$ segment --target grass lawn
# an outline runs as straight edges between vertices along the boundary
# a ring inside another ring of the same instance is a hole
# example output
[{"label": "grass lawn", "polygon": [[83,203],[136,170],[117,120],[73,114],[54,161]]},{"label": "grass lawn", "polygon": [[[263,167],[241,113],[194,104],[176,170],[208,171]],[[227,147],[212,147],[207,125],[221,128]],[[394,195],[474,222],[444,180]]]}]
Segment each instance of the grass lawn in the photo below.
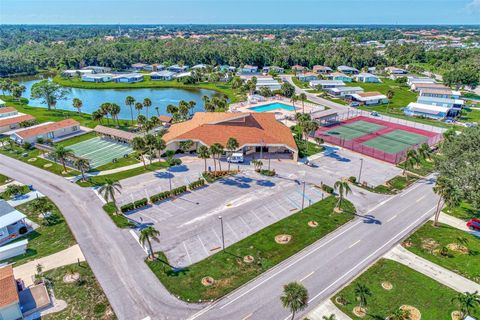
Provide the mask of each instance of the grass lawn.
[{"label": "grass lawn", "polygon": [[107,181],[105,180],[120,180],[124,179],[145,173],[161,169],[167,168],[168,164],[164,161],[159,162],[154,162],[151,164],[147,164],[146,169],[143,165],[139,167],[107,175],[97,176],[93,176],[87,181],[79,181],[77,182],[80,186],[85,187],[90,187],[94,186],[101,185]]},{"label": "grass lawn", "polygon": [[[464,231],[442,224],[438,227],[433,227],[430,223],[426,223],[408,239],[413,246],[406,248],[417,255],[422,257],[474,281],[480,284],[480,242],[478,238]],[[452,250],[450,246],[452,244],[464,245],[467,250],[463,252]],[[443,255],[439,252],[445,247],[448,248],[448,254]],[[467,239],[467,243],[462,244],[460,240],[462,238]]]},{"label": "grass lawn", "polygon": [[[333,209],[337,201],[335,197],[331,196],[314,204],[301,212],[295,213],[288,217],[273,224],[229,247],[223,252],[219,252],[180,271],[175,271],[165,263],[165,257],[161,255],[161,260],[147,261],[148,265],[170,292],[184,300],[191,301],[218,299],[264,272],[289,257],[333,231],[353,218],[355,210],[352,204],[346,201],[342,205],[344,213],[334,213]],[[277,244],[274,239],[279,234],[287,234],[293,236],[288,244]],[[207,287],[201,284],[202,278],[208,276],[212,277],[217,281],[212,285]],[[254,256],[254,262],[248,264],[243,260],[246,255]],[[318,222],[318,227],[314,228],[307,225],[310,220]]]},{"label": "grass lawn", "polygon": [[[429,161],[422,159],[419,164],[418,167],[408,167],[407,170],[411,172],[422,176],[426,176],[430,174],[434,171],[434,163],[432,158],[432,161]],[[404,169],[404,162],[397,164],[398,168]]]},{"label": "grass lawn", "polygon": [[[60,312],[42,316],[42,319],[51,320],[96,319],[108,320],[117,319],[110,305],[108,300],[90,268],[86,262],[82,262],[80,265],[74,264],[45,272],[43,275],[51,281],[56,298],[67,302],[67,308]],[[78,282],[70,283],[63,282],[63,278],[69,271],[78,272],[80,275],[80,279]]]},{"label": "grass lawn", "polygon": [[137,83],[118,83],[114,82],[102,83],[97,83],[83,82],[80,78],[69,79],[65,79],[60,76],[55,76],[53,81],[63,86],[70,87],[90,89],[119,89],[142,88],[169,88],[192,89],[204,89],[213,90],[228,96],[230,103],[235,103],[238,99],[236,92],[232,89],[230,84],[221,82],[217,83],[211,83],[205,82],[189,85],[184,84],[175,80],[169,81],[162,81],[150,80],[150,76],[144,76],[145,80]]},{"label": "grass lawn", "polygon": [[467,107],[462,110],[462,111],[459,121],[464,122],[480,122],[480,110],[474,109],[472,109]]},{"label": "grass lawn", "polygon": [[4,175],[0,174],[0,185],[3,185],[7,183],[10,179],[10,178]]},{"label": "grass lawn", "polygon": [[404,189],[408,187],[419,179],[417,176],[412,175],[408,175],[408,178],[402,175],[399,175],[387,181],[384,185],[380,185],[373,187],[365,186],[360,184],[356,184],[356,185],[372,192],[383,194],[395,194]]},{"label": "grass lawn", "polygon": [[37,229],[23,237],[17,239],[28,239],[28,248],[25,254],[8,259],[9,262],[15,262],[15,266],[55,253],[68,248],[76,243],[72,235],[64,218],[58,208],[49,200],[53,207],[52,214],[57,218],[49,224],[43,219],[39,218],[40,213],[34,210],[32,203],[36,200],[34,200],[16,207],[17,210],[23,213],[32,221],[40,225]]},{"label": "grass lawn", "polygon": [[55,143],[55,145],[58,145],[66,147],[79,143],[84,141],[89,140],[96,137],[96,133],[94,132],[90,132],[79,136],[73,137],[69,139],[59,142]]},{"label": "grass lawn", "polygon": [[[353,319],[362,319],[353,315],[352,309],[357,305],[355,291],[355,287],[358,283],[366,285],[370,290],[372,294],[367,300],[367,312],[369,316],[365,317],[364,319],[385,319],[390,315],[398,308],[403,305],[409,305],[417,308],[421,313],[421,320],[438,320],[451,319],[451,312],[459,308],[452,302],[452,298],[456,297],[457,292],[439,283],[434,280],[399,263],[389,260],[382,259],[372,266],[352,283],[340,291],[332,300],[341,310]],[[380,285],[385,281],[391,282],[393,286],[392,290],[387,291]],[[340,305],[335,302],[335,298],[340,296],[349,302],[345,305]],[[477,319],[479,314],[477,310]]]},{"label": "grass lawn", "polygon": [[471,205],[469,203],[463,202],[462,202],[460,206],[454,208],[444,207],[443,212],[463,220],[467,221],[473,218],[480,218],[480,210],[476,209]]},{"label": "grass lawn", "polygon": [[[62,165],[45,159],[41,157],[42,151],[36,149],[26,150],[21,147],[17,145],[13,145],[13,150],[8,145],[4,147],[0,147],[0,153],[10,157],[21,161],[39,168],[43,169],[61,176],[75,176],[80,174],[78,171],[68,168],[68,172],[65,174],[61,174],[64,170]],[[27,160],[35,158],[37,159],[34,161],[29,161]],[[26,154],[26,156],[22,155]]]},{"label": "grass lawn", "polygon": [[309,83],[310,82],[305,82],[301,81],[295,76],[294,76],[291,78],[293,83],[298,87],[305,89],[309,89],[310,88]]},{"label": "grass lawn", "polygon": [[129,228],[133,226],[133,224],[124,216],[120,214],[115,214],[116,209],[115,208],[112,202],[105,204],[103,207],[104,211],[108,214],[111,219],[118,228]]}]

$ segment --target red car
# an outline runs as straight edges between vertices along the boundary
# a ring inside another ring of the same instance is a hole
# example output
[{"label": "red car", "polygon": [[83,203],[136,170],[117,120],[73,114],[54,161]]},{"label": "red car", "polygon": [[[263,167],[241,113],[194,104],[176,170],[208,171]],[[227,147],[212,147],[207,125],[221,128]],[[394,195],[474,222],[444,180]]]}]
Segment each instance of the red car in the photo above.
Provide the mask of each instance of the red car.
[{"label": "red car", "polygon": [[467,227],[471,230],[473,230],[480,231],[480,218],[474,218],[467,222]]}]

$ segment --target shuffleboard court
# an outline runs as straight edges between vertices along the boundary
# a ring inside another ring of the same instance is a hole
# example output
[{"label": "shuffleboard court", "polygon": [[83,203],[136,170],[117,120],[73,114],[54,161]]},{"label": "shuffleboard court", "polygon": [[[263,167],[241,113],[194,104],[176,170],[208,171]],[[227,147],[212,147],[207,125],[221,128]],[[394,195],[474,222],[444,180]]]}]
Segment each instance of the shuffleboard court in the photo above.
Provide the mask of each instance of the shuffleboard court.
[{"label": "shuffleboard court", "polygon": [[347,141],[355,139],[385,128],[384,126],[370,122],[360,120],[340,126],[339,126],[325,132],[325,134],[338,137]]},{"label": "shuffleboard court", "polygon": [[372,139],[366,141],[362,143],[363,145],[377,149],[385,152],[391,154],[395,154],[399,152],[403,151],[415,145],[427,142],[428,138],[422,135],[409,132],[402,130],[395,130]]},{"label": "shuffleboard court", "polygon": [[72,150],[76,155],[90,160],[90,167],[95,168],[104,165],[113,161],[113,159],[119,159],[133,152],[132,148],[127,144],[110,140],[99,138],[98,137],[83,141],[78,143],[67,147]]}]

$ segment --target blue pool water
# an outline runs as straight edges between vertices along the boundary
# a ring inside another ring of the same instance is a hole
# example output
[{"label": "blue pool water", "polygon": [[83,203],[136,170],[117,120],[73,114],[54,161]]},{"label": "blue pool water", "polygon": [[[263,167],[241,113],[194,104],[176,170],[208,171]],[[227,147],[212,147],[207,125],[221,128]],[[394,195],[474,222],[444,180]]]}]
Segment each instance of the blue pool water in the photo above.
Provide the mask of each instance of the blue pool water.
[{"label": "blue pool water", "polygon": [[289,111],[294,111],[296,108],[292,106],[281,103],[271,103],[273,104],[261,105],[263,106],[250,107],[249,109],[256,112],[266,112],[271,111],[277,109],[283,109]]}]

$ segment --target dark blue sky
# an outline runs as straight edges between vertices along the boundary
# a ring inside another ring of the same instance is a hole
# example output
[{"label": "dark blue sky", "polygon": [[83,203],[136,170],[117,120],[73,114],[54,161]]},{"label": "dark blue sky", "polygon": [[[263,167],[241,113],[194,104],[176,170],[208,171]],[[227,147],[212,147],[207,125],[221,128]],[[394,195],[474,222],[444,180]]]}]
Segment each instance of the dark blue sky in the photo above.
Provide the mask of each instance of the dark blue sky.
[{"label": "dark blue sky", "polygon": [[186,24],[220,23],[299,24],[305,23],[318,24],[480,24],[480,0],[254,0],[91,0],[0,0],[0,24],[7,24],[124,24]]}]

